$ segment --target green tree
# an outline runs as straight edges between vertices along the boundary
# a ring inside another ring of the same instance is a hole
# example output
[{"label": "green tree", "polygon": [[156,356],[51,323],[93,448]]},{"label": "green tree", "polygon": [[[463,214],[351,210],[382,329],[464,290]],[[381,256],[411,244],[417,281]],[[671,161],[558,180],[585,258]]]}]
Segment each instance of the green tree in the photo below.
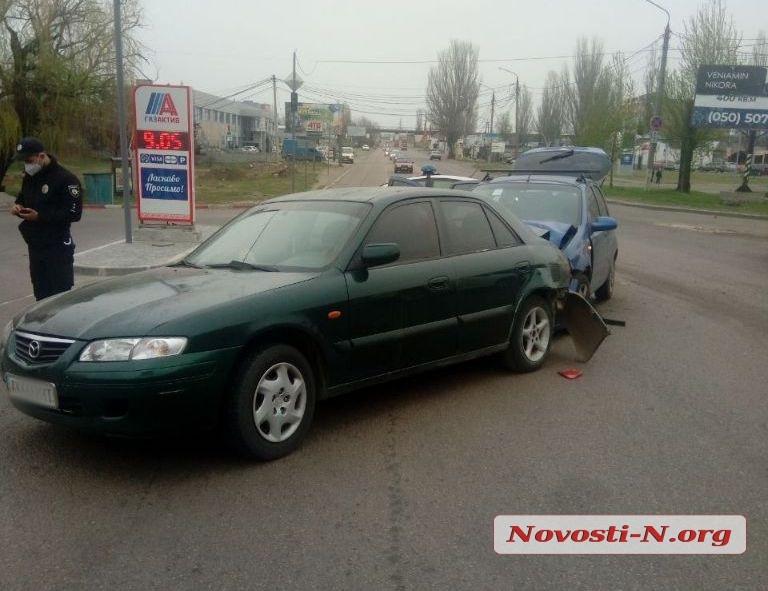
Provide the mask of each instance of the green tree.
[{"label": "green tree", "polygon": [[680,68],[671,74],[664,99],[665,131],[669,138],[679,143],[681,151],[677,190],[689,194],[691,187],[690,181],[693,155],[698,147],[717,138],[720,132],[694,127],[691,123],[695,94],[697,72],[700,65],[734,65],[738,63],[738,51],[741,44],[741,35],[737,33],[732,18],[728,14],[722,0],[709,0],[684,25],[684,30],[680,42]]},{"label": "green tree", "polygon": [[[116,144],[115,103],[115,62],[113,44],[113,2],[106,0],[0,0],[0,26],[4,33],[0,38],[0,135],[7,140],[0,144],[0,178],[4,177],[11,160],[16,139],[21,135],[37,135],[54,151],[63,146],[87,146],[93,149],[111,148]],[[139,45],[130,35],[140,22],[140,11],[136,0],[123,0],[122,6],[125,55],[128,71],[141,59]]]},{"label": "green tree", "polygon": [[578,41],[573,67],[573,77],[565,70],[562,77],[566,106],[566,119],[573,133],[574,141],[577,145],[589,145],[610,149],[615,133],[624,129],[627,114],[626,95],[628,77],[622,56],[617,56],[612,63],[605,64],[602,43],[596,39],[589,41],[583,38]]}]

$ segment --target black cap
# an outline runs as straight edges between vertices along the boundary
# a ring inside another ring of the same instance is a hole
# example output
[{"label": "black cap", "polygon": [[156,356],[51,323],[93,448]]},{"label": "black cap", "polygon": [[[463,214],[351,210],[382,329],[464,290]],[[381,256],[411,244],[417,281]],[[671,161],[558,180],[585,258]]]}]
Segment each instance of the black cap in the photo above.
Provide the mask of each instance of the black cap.
[{"label": "black cap", "polygon": [[34,137],[25,137],[20,140],[16,147],[16,151],[15,160],[24,160],[31,155],[43,152],[45,152],[45,148],[41,141]]}]

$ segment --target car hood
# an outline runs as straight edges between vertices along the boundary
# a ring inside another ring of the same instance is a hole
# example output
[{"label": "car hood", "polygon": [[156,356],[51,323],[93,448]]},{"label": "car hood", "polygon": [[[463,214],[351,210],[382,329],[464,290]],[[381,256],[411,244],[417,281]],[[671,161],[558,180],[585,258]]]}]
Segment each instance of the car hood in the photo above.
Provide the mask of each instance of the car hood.
[{"label": "car hood", "polygon": [[[576,233],[576,229],[573,225],[565,223],[552,221],[530,220],[523,221],[534,230],[538,235],[546,238],[559,249],[563,249],[570,241]],[[542,230],[549,235],[543,235]]]},{"label": "car hood", "polygon": [[310,280],[319,273],[294,273],[251,271],[238,271],[227,269],[199,269],[183,267],[163,267],[99,282],[76,289],[42,301],[25,311],[18,321],[17,329],[50,335],[84,339],[90,339],[120,336],[142,336],[151,333],[153,329],[170,321],[235,300]]}]

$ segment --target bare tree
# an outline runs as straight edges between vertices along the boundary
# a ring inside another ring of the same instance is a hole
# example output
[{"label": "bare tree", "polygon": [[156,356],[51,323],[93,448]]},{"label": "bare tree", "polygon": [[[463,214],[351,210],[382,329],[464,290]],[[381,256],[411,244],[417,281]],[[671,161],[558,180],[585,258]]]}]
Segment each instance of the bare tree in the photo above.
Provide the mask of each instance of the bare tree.
[{"label": "bare tree", "polygon": [[541,136],[545,144],[551,146],[558,142],[563,134],[565,117],[562,81],[556,72],[550,71],[547,76],[536,118],[536,125]]},{"label": "bare tree", "polygon": [[751,64],[757,66],[768,67],[768,40],[765,31],[760,31],[754,44],[751,59]]},{"label": "bare tree", "polygon": [[644,94],[641,98],[641,112],[638,117],[636,133],[641,135],[647,133],[648,125],[652,116],[656,115],[655,110],[655,100],[658,90],[660,62],[656,47],[654,47],[648,57],[648,63],[643,78],[643,82]]},{"label": "bare tree", "polygon": [[478,65],[478,51],[471,43],[452,40],[447,50],[438,53],[438,64],[430,69],[426,96],[428,120],[439,129],[446,138],[449,149],[449,157],[454,157],[454,147],[458,139],[467,132],[476,120],[476,109],[479,92]]},{"label": "bare tree", "polygon": [[517,123],[518,127],[515,131],[517,135],[517,139],[520,146],[524,146],[528,139],[533,128],[534,118],[532,96],[531,92],[526,85],[520,87],[519,98],[519,102],[517,106]]},{"label": "bare tree", "polygon": [[686,193],[690,192],[691,166],[694,152],[698,146],[716,137],[717,133],[710,130],[693,127],[691,122],[695,93],[697,73],[700,65],[734,65],[738,63],[738,50],[741,44],[741,35],[737,33],[732,18],[728,14],[722,0],[709,0],[684,25],[684,31],[681,36],[679,69],[670,76],[669,90],[665,102],[665,114],[670,124],[664,127],[669,137],[680,143],[681,151],[677,190]]},{"label": "bare tree", "polygon": [[511,121],[511,117],[510,112],[506,111],[499,116],[497,125],[496,130],[502,140],[506,141],[510,141],[512,137],[513,133],[513,126]]}]

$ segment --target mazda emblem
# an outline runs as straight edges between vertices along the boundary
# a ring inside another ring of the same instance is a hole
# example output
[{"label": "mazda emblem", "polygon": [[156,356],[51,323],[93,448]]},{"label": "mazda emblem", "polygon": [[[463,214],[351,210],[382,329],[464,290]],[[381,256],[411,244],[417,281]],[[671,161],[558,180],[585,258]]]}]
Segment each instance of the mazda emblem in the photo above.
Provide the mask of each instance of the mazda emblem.
[{"label": "mazda emblem", "polygon": [[29,343],[28,350],[29,355],[33,360],[39,357],[41,347],[39,341],[34,340]]}]

